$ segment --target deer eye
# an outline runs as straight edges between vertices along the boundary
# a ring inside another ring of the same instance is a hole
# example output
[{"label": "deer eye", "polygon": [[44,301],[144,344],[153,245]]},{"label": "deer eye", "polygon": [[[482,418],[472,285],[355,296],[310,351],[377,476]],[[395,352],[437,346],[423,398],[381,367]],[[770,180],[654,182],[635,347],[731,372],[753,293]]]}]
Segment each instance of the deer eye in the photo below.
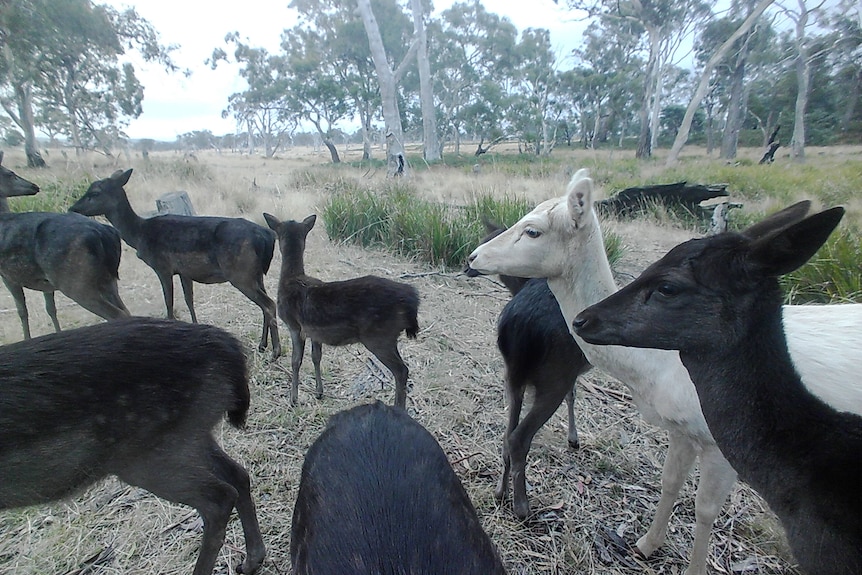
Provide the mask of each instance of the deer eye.
[{"label": "deer eye", "polygon": [[526,228],[524,232],[529,238],[535,239],[541,236],[542,234],[540,231],[533,228]]},{"label": "deer eye", "polygon": [[669,282],[665,282],[660,284],[656,289],[657,293],[664,297],[674,297],[680,293],[679,287]]}]

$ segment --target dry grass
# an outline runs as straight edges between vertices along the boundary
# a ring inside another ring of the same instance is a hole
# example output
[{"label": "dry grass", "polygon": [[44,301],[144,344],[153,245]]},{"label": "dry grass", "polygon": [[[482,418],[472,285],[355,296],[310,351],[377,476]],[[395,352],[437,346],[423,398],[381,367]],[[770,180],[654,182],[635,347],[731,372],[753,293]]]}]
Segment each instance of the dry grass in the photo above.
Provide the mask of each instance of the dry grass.
[{"label": "dry grass", "polygon": [[[666,447],[666,434],[642,421],[623,386],[594,369],[578,385],[577,416],[582,448],[575,453],[567,448],[564,409],[554,416],[537,436],[527,464],[533,518],[524,524],[515,519],[508,500],[499,505],[491,494],[501,468],[500,447],[505,418],[501,359],[495,347],[495,321],[509,295],[490,278],[470,279],[382,253],[329,243],[321,226],[309,235],[307,271],[328,281],[370,273],[410,282],[421,291],[419,339],[402,339],[401,348],[412,375],[407,410],[441,442],[512,574],[564,574],[683,573],[693,532],[693,480],[688,481],[672,518],[668,544],[646,562],[614,552],[606,533],[617,533],[631,543],[645,531],[660,494],[660,473]],[[362,346],[325,349],[323,363],[326,397],[321,402],[313,398],[311,361],[304,365],[299,407],[288,408],[289,357],[274,363],[255,349],[261,320],[258,308],[227,285],[195,286],[199,318],[229,330],[247,344],[253,404],[246,431],[223,427],[217,431],[224,448],[250,470],[260,521],[269,553],[261,574],[289,574],[289,527],[303,455],[333,412],[376,398],[391,402],[395,391],[388,375],[381,390],[379,372]],[[85,573],[190,573],[201,539],[196,512],[167,503],[139,489],[109,479],[69,501],[0,513],[0,574]],[[325,155],[276,160],[205,156],[192,166],[206,175],[183,180],[133,161],[136,172],[127,188],[136,208],[144,212],[162,192],[186,188],[200,214],[243,215],[261,222],[260,211],[270,211],[281,217],[301,218],[314,211],[323,191],[302,185],[301,173],[311,162],[326,162]],[[710,565],[714,573],[793,573],[773,515],[750,489],[738,484],[718,519],[712,539]],[[484,170],[480,175],[438,170],[420,176],[419,186],[431,196],[456,203],[477,189],[525,195],[537,201],[561,194],[565,173],[537,182]],[[160,316],[165,312],[156,275],[125,248],[121,269],[120,294],[134,314]],[[694,232],[662,229],[646,224],[617,224],[629,248],[620,270],[634,275],[657,255]],[[238,520],[232,520],[216,573],[228,574],[240,560],[244,546]],[[0,289],[0,342],[19,341],[20,327],[9,292]],[[58,294],[60,323],[67,329],[99,320]],[[38,296],[30,292],[33,334],[49,333],[51,327]],[[280,261],[277,255],[266,284],[273,296]],[[92,170],[95,177],[104,177],[120,166],[104,165]],[[343,173],[343,177],[382,178],[382,174]],[[178,295],[179,316],[189,317]],[[19,162],[6,163],[27,177]]]}]

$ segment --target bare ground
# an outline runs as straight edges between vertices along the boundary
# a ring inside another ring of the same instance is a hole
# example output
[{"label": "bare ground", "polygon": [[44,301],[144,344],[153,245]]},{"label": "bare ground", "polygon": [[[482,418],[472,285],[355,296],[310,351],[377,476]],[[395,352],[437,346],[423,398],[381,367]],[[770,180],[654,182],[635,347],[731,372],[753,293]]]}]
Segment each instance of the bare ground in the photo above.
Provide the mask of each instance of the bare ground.
[{"label": "bare ground", "polygon": [[[329,242],[321,224],[309,236],[306,271],[328,281],[370,273],[410,282],[421,292],[419,339],[401,341],[402,354],[411,370],[408,411],[437,437],[470,495],[511,574],[683,574],[693,535],[693,476],[687,482],[671,520],[667,545],[645,561],[613,547],[614,534],[631,543],[646,530],[660,495],[660,474],[666,448],[666,434],[642,421],[623,386],[595,368],[580,380],[576,405],[581,450],[573,451],[567,447],[565,412],[561,409],[535,438],[528,462],[529,495],[533,514],[526,523],[514,518],[509,500],[498,503],[491,493],[501,468],[500,447],[505,421],[502,362],[495,344],[495,322],[509,294],[491,278],[471,279],[383,253]],[[333,412],[375,399],[392,402],[393,383],[362,347],[325,348],[323,360],[325,399],[313,399],[311,359],[303,365],[299,407],[289,408],[286,399],[290,381],[289,338],[282,328],[286,356],[275,362],[256,350],[261,322],[259,309],[228,285],[196,286],[198,318],[231,331],[247,345],[253,402],[247,430],[239,431],[224,425],[216,431],[225,450],[250,470],[261,525],[269,553],[261,574],[289,574],[289,527],[303,455]],[[201,537],[197,513],[111,479],[66,502],[0,513],[0,574],[85,573],[191,573]],[[755,493],[738,483],[715,524],[708,563],[713,573],[795,573],[775,519]],[[626,239],[627,253],[619,268],[623,284],[673,244],[692,236],[693,231],[661,229],[645,224],[617,224],[614,229]],[[156,276],[124,248],[120,292],[133,314],[159,316],[165,312]],[[263,179],[264,195],[257,204],[281,217],[301,218],[315,209],[316,196],[297,196]],[[227,574],[240,562],[244,547],[239,521],[233,519],[215,572]],[[0,289],[0,342],[20,340],[20,327],[9,292]],[[59,321],[67,329],[99,320],[58,294]],[[39,295],[29,291],[33,334],[48,333],[51,329]],[[267,280],[267,290],[274,296],[280,261],[277,255]],[[187,312],[177,293],[176,309],[187,320]],[[559,195],[559,189],[549,190],[545,197]]]}]

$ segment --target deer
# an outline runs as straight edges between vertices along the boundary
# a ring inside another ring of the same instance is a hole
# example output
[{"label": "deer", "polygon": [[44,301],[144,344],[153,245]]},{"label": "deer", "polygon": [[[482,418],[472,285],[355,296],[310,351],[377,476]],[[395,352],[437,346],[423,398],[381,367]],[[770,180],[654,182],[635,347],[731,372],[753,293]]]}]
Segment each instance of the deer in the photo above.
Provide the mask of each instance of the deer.
[{"label": "deer", "polygon": [[[13,298],[22,327],[24,339],[31,339],[31,332],[24,288],[41,291],[44,297],[46,310],[57,333],[61,330],[56,309],[55,292],[59,291],[89,311],[106,320],[128,317],[130,314],[118,293],[119,264],[121,257],[120,236],[114,229],[76,214],[63,214],[47,212],[11,213],[6,197],[37,194],[39,187],[0,165],[0,276]],[[0,151],[0,163],[4,157]]]},{"label": "deer", "polygon": [[[776,214],[739,233],[731,232],[679,244],[623,289],[579,313],[572,324],[577,334],[590,344],[678,350],[681,361],[691,375],[706,420],[717,444],[742,479],[762,495],[783,525],[794,555],[806,573],[822,575],[854,575],[862,572],[862,415],[838,410],[806,388],[789,351],[783,318],[783,294],[777,277],[797,269],[816,253],[842,218],[845,210],[839,206],[802,219]],[[811,329],[823,334],[835,333],[828,314],[808,317]],[[832,353],[823,360],[827,363],[849,352],[841,339],[832,338]]]},{"label": "deer", "polygon": [[281,350],[278,334],[275,302],[266,293],[263,279],[269,268],[274,252],[275,236],[269,229],[242,218],[191,216],[164,214],[149,218],[140,217],[132,208],[124,187],[129,182],[133,169],[119,170],[107,178],[92,182],[85,194],[70,207],[69,211],[88,216],[105,216],[118,231],[124,242],[135,250],[138,257],[154,270],[161,284],[168,318],[175,318],[173,303],[173,275],[179,275],[185,300],[193,323],[198,323],[194,307],[193,282],[210,284],[229,282],[263,311],[263,328],[258,350],[264,352],[271,334],[273,360],[280,356]]}]

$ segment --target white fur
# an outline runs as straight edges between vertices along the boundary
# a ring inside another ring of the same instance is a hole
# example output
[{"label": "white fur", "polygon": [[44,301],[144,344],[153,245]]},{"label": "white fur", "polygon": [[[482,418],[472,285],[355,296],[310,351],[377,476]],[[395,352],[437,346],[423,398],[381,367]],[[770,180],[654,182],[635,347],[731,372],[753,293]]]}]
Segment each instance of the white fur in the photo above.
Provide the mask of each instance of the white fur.
[{"label": "white fur", "polygon": [[[709,535],[714,521],[736,479],[736,474],[717,447],[704,419],[694,386],[677,352],[612,346],[593,346],[574,336],[590,363],[618,379],[628,387],[638,408],[646,420],[667,430],[669,434],[669,448],[662,476],[662,495],[649,531],[637,542],[638,549],[647,557],[664,542],[669,518],[680,489],[696,458],[700,458],[701,475],[695,502],[696,526],[692,553],[686,575],[705,575]],[[583,168],[572,177],[565,196],[544,202],[501,235],[478,247],[470,256],[470,266],[484,273],[498,273],[526,277],[546,277],[569,326],[579,312],[617,290],[606,255],[598,219],[592,205],[592,181]],[[811,326],[814,306],[789,306],[785,321],[791,354],[806,383],[813,391],[838,408],[859,412],[862,408],[862,389],[854,389],[848,382],[857,380],[846,372],[856,366],[862,346],[862,305],[843,306],[849,313]],[[861,340],[849,347],[855,355],[846,355],[844,360],[832,361],[840,347],[834,338],[838,325],[853,321],[850,316],[855,316],[856,329],[841,336],[854,336]]]}]

